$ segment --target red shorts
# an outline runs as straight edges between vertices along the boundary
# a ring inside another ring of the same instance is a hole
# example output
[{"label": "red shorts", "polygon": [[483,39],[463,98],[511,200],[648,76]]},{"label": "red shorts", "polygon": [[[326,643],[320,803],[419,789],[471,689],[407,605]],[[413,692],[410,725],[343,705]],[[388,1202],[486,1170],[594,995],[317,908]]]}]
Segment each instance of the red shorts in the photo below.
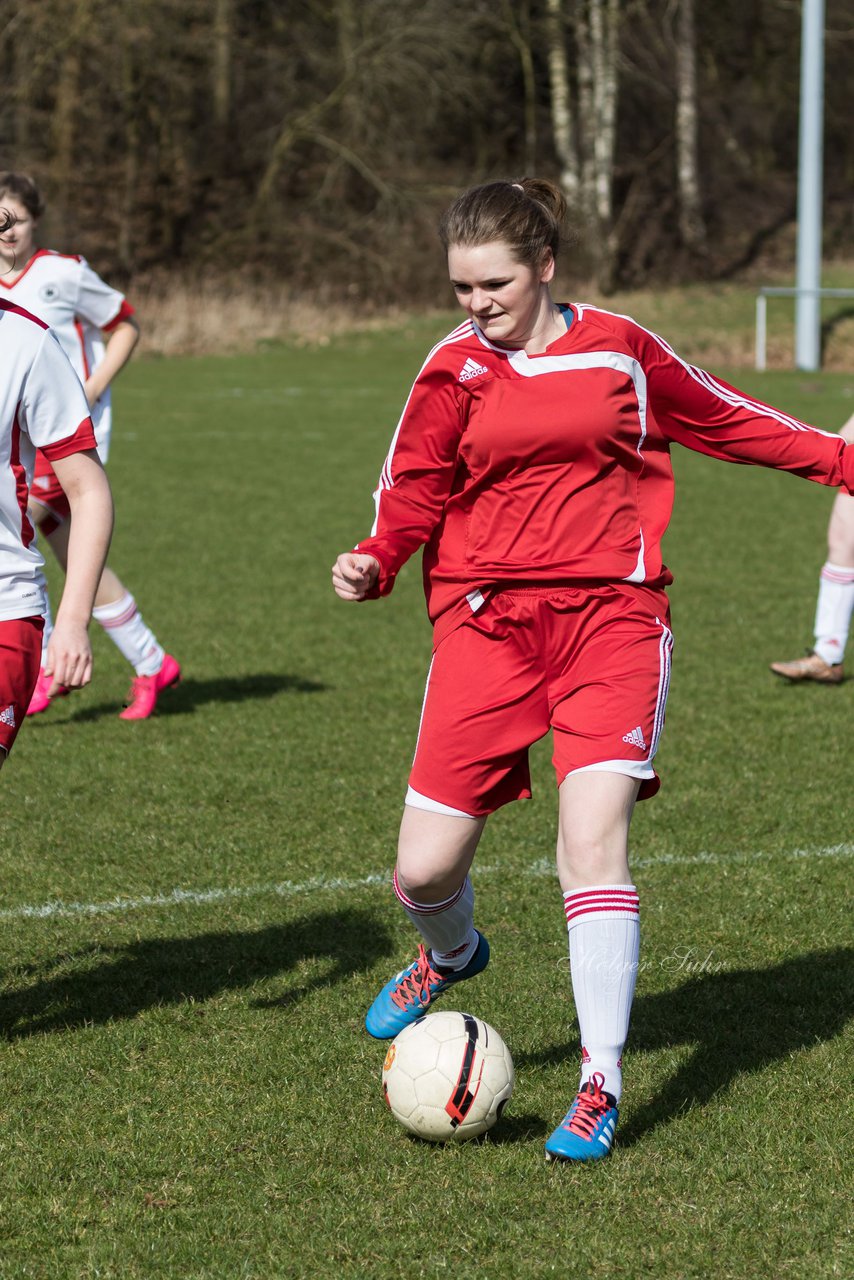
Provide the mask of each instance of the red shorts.
[{"label": "red shorts", "polygon": [[0,749],[8,753],[24,720],[39,672],[41,652],[41,640],[44,623],[43,617],[26,617],[28,618],[0,621]]},{"label": "red shorts", "polygon": [[37,449],[36,454],[33,481],[30,492],[31,498],[46,508],[49,513],[48,520],[40,522],[39,529],[46,537],[70,517],[70,505],[50,463],[41,451]]},{"label": "red shorts", "polygon": [[641,781],[639,799],[653,795],[661,785],[652,765],[664,720],[672,643],[665,592],[641,586],[608,585],[583,589],[507,587],[490,597],[476,614],[441,640],[433,655],[411,776],[409,803],[480,818],[513,800],[531,797],[528,748],[552,728],[554,743],[553,759],[558,785],[573,771],[596,769],[632,776]]}]

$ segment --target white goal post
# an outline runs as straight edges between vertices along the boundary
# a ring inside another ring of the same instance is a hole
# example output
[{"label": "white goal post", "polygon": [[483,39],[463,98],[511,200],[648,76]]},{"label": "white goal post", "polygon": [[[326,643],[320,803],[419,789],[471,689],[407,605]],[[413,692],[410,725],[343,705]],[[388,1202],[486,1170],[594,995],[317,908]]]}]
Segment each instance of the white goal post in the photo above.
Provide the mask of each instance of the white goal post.
[{"label": "white goal post", "polygon": [[805,290],[794,287],[763,287],[758,290],[756,301],[755,338],[755,368],[761,371],[766,369],[767,328],[767,299],[774,296],[799,298],[804,297],[823,298],[827,297],[838,298],[854,298],[854,289],[832,288],[825,288]]}]

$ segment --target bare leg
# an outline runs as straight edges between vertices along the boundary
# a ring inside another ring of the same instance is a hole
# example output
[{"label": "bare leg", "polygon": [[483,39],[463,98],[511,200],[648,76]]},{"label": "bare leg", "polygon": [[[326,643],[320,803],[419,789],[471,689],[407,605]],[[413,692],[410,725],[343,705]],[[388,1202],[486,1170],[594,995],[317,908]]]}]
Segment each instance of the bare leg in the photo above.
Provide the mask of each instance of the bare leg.
[{"label": "bare leg", "polygon": [[570,774],[560,788],[560,819],[557,858],[568,928],[572,983],[583,1048],[581,1087],[597,1078],[603,1089],[618,1101],[622,1090],[622,1051],[627,1035],[639,956],[639,915],[637,891],[631,881],[628,863],[628,830],[640,783],[627,775],[595,771]]},{"label": "bare leg", "polygon": [[457,890],[466,878],[487,819],[474,819],[436,813],[406,805],[403,812],[398,843],[397,878],[402,889],[419,903],[434,904],[445,900]]},{"label": "bare leg", "polygon": [[843,658],[849,634],[854,603],[854,497],[839,492],[835,499],[828,527],[828,549],[827,560],[821,569],[814,627],[814,654],[832,669],[827,674],[841,678]]},{"label": "bare leg", "polygon": [[557,864],[561,887],[565,893],[589,885],[629,883],[628,850],[628,831],[640,783],[626,775],[597,771],[570,773],[559,789],[560,801]]},{"label": "bare leg", "polygon": [[831,513],[828,530],[828,561],[838,565],[854,568],[854,497],[839,491],[836,496]]},{"label": "bare leg", "polygon": [[814,642],[812,651],[805,657],[771,664],[771,671],[792,681],[811,680],[828,684],[841,684],[843,677],[843,659],[854,611],[854,497],[840,492],[834,502],[827,531],[827,559],[820,572],[814,626]]},{"label": "bare leg", "polygon": [[450,982],[472,977],[486,966],[489,956],[488,942],[474,929],[474,893],[468,873],[485,821],[435,813],[406,805],[402,817],[394,890],[408,918],[422,936],[423,946],[416,961],[385,985],[366,1015],[366,1029],[376,1038],[390,1038],[425,1012]]},{"label": "bare leg", "polygon": [[[180,678],[181,670],[176,660],[166,652],[139,612],[135,599],[111,568],[105,565],[98,585],[93,606],[93,616],[135,672],[126,709],[119,714],[123,720],[147,719],[154,711],[159,695]],[[29,514],[48,542],[61,568],[66,573],[71,522],[68,518],[57,526],[51,512],[40,503],[31,500]],[[46,698],[41,704],[30,708],[30,715],[45,709],[50,703]],[[46,647],[50,634],[50,617],[48,611],[43,641]]]},{"label": "bare leg", "polygon": [[[50,514],[41,504],[31,500],[28,512],[30,517],[42,532],[63,572],[67,571],[68,546],[70,531],[70,520],[66,520],[61,524],[45,535],[42,529],[43,524]],[[94,602],[96,608],[111,604],[120,600],[126,595],[126,588],[108,565],[104,567]]]}]

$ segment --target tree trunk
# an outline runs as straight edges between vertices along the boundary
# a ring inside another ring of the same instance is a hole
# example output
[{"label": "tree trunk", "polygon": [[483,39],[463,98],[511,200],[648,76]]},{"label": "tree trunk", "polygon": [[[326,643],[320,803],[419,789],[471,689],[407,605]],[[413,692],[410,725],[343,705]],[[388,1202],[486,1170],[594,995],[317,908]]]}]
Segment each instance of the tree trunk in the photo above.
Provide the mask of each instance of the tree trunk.
[{"label": "tree trunk", "polygon": [[578,150],[573,126],[568,65],[564,38],[562,0],[546,0],[546,35],[550,85],[552,130],[555,148],[560,165],[560,185],[571,207],[577,206],[581,187]]},{"label": "tree trunk", "polygon": [[610,228],[613,216],[613,180],[618,82],[616,59],[619,0],[590,0],[589,26],[593,69],[593,143],[595,206],[598,223],[603,230]]},{"label": "tree trunk", "polygon": [[75,123],[80,111],[80,85],[83,36],[89,27],[91,18],[90,0],[74,0],[66,33],[57,82],[51,124],[52,156],[52,179],[60,195],[53,224],[62,240],[69,232],[68,205],[66,201],[74,198],[76,149]]},{"label": "tree trunk", "polygon": [[213,18],[213,52],[212,83],[214,123],[219,136],[226,130],[231,117],[233,17],[233,0],[215,0]]},{"label": "tree trunk", "polygon": [[33,29],[33,15],[21,0],[14,15],[8,23],[4,35],[8,43],[12,70],[11,83],[8,88],[14,103],[13,123],[16,164],[29,166],[28,156],[33,139],[32,118],[32,103],[35,93],[32,87],[36,78],[33,74],[33,66],[37,41]]},{"label": "tree trunk", "polygon": [[[524,95],[524,170],[526,174],[535,174],[537,165],[537,102],[536,79],[530,28],[530,7],[528,3],[518,6],[510,0],[503,0],[502,7],[504,22],[510,39],[518,54],[522,74]],[[517,12],[517,8],[521,9],[521,22]]]},{"label": "tree trunk", "polygon": [[701,209],[698,152],[698,123],[695,22],[694,0],[679,0],[677,19],[676,58],[677,99],[676,111],[677,185],[679,205],[679,225],[682,241],[690,250],[701,251],[706,245],[706,230]]},{"label": "tree trunk", "polygon": [[579,184],[580,215],[591,230],[595,219],[595,174],[592,150],[594,110],[594,78],[591,57],[591,43],[586,0],[576,0],[574,16],[574,33],[576,49],[578,92],[578,144],[580,163]]},{"label": "tree trunk", "polygon": [[139,145],[140,141],[139,114],[137,99],[137,81],[133,50],[130,41],[125,40],[122,52],[122,93],[124,122],[123,194],[121,204],[121,218],[119,227],[118,246],[119,257],[125,270],[130,271],[133,265],[133,227],[139,178]]},{"label": "tree trunk", "polygon": [[592,215],[597,281],[602,290],[609,291],[615,287],[617,247],[614,223],[613,190],[616,144],[616,128],[619,85],[618,57],[619,53],[620,0],[590,0],[587,14],[583,3],[578,3],[577,28],[579,39],[579,77],[586,65],[590,70],[582,83],[590,99],[590,108],[587,114],[588,139],[584,151],[589,160],[589,210]]}]

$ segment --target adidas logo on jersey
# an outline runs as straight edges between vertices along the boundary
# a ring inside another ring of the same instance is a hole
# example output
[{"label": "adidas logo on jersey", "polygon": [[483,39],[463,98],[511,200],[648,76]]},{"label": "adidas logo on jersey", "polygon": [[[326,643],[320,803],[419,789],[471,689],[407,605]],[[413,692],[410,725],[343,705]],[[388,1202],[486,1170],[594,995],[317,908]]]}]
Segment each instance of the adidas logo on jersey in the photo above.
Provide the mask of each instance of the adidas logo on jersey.
[{"label": "adidas logo on jersey", "polygon": [[623,735],[622,741],[643,750],[647,749],[641,727],[637,726],[627,734]]},{"label": "adidas logo on jersey", "polygon": [[486,367],[477,363],[469,357],[466,361],[458,376],[458,381],[462,383],[488,372]]},{"label": "adidas logo on jersey", "polygon": [[7,725],[12,728],[16,728],[16,722],[13,705],[10,704],[0,715],[0,723]]}]

